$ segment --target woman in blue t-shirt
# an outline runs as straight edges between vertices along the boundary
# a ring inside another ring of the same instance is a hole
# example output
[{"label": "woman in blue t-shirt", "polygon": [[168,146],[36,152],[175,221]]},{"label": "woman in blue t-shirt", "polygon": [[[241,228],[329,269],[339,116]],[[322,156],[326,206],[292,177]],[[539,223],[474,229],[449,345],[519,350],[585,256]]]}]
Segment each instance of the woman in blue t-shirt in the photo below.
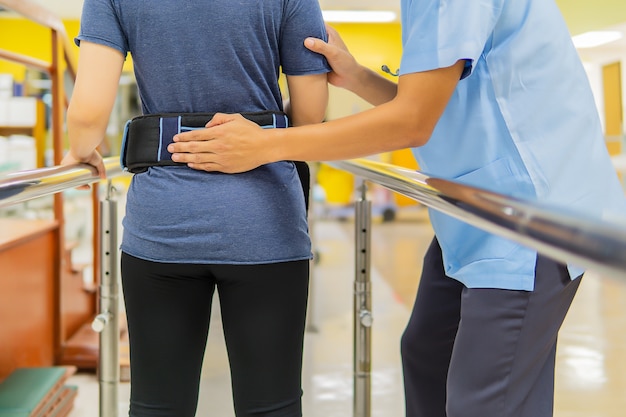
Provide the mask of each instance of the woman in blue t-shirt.
[{"label": "woman in blue t-shirt", "polygon": [[[125,143],[129,159],[147,152],[148,166],[136,171],[128,191],[122,245],[122,280],[130,343],[131,381],[130,416],[192,417],[196,411],[200,378],[214,292],[217,287],[231,370],[234,405],[237,416],[300,416],[302,353],[311,251],[303,190],[295,164],[289,161],[274,162],[238,175],[203,172],[172,162],[164,150],[175,134],[185,130],[188,118],[208,114],[195,128],[201,128],[214,112],[241,112],[257,116],[264,129],[286,127],[285,113],[293,126],[323,121],[328,97],[326,74],[330,70],[324,58],[304,48],[304,38],[327,36],[317,0],[236,1],[161,0],[154,2],[131,0],[85,0],[80,31],[76,41],[80,46],[79,69],[67,116],[70,150],[62,163],[90,163],[104,176],[102,160],[96,149],[105,135],[125,58],[131,54],[144,117],[131,123]],[[278,83],[280,71],[285,74],[290,98],[284,102]],[[157,128],[154,134],[148,132],[146,123]],[[149,154],[149,149],[159,149],[159,154]]]}]

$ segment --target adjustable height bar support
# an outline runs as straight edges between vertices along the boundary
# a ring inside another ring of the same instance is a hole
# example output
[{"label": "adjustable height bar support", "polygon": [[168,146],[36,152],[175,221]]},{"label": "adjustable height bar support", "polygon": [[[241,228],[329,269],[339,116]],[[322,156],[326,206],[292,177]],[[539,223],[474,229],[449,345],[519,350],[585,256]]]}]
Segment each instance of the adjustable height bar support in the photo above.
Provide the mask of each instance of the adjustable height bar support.
[{"label": "adjustable height bar support", "polygon": [[371,259],[370,255],[371,243],[371,203],[366,197],[367,187],[364,181],[361,187],[361,199],[355,203],[355,272],[354,295],[354,404],[353,413],[354,417],[371,417],[371,328],[373,321],[371,307],[371,292],[370,271]]},{"label": "adjustable height bar support", "polygon": [[99,288],[99,313],[91,324],[94,331],[99,332],[99,356],[98,369],[100,402],[99,417],[118,417],[118,390],[120,374],[119,353],[119,319],[118,315],[119,307],[118,293],[119,293],[117,272],[118,268],[117,241],[117,204],[112,195],[114,191],[109,180],[107,187],[106,199],[100,203],[101,217],[100,229],[102,238],[101,251],[101,282]]}]

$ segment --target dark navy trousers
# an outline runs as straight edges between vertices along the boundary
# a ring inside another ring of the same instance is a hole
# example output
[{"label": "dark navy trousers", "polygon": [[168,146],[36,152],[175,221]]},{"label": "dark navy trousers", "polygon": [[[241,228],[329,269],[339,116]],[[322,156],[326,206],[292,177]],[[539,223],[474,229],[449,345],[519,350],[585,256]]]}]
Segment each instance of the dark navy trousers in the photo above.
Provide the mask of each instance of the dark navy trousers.
[{"label": "dark navy trousers", "polygon": [[218,290],[222,322],[230,366],[235,413],[239,417],[301,417],[301,383],[302,355],[308,290],[309,260],[259,265],[202,265],[159,263],[139,259],[123,253],[121,260],[123,289],[129,333],[131,390],[130,417],[193,417],[196,413],[201,372],[208,332],[214,291]]},{"label": "dark navy trousers", "polygon": [[469,289],[459,282],[446,276],[444,272],[441,251],[438,242],[434,239],[425,257],[423,270],[413,311],[401,342],[407,417],[551,417],[553,412],[555,357],[558,333],[582,278],[571,281],[566,266],[541,256],[537,257],[534,292],[493,289]]}]

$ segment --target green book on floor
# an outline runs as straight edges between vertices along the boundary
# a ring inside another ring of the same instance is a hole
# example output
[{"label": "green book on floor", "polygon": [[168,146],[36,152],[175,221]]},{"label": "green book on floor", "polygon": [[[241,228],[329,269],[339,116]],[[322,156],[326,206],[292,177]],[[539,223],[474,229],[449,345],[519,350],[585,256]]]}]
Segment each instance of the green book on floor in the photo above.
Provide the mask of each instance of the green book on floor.
[{"label": "green book on floor", "polygon": [[49,398],[62,388],[66,378],[67,371],[67,367],[41,367],[37,368],[20,368],[15,370],[0,385],[0,417],[29,417],[40,411]]},{"label": "green book on floor", "polygon": [[64,417],[69,414],[73,407],[74,400],[77,394],[77,386],[65,385],[55,394],[55,397],[50,399],[44,408],[39,411],[34,417]]}]

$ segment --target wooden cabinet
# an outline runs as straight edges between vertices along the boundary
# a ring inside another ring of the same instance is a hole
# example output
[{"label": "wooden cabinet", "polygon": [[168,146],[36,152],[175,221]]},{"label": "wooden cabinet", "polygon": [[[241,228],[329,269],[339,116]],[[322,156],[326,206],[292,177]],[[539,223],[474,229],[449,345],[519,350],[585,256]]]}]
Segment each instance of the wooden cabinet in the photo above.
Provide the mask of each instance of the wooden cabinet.
[{"label": "wooden cabinet", "polygon": [[4,378],[18,367],[35,366],[49,366],[55,363],[55,347],[57,343],[57,321],[58,277],[58,225],[56,221],[11,219],[0,219],[0,379]]}]

